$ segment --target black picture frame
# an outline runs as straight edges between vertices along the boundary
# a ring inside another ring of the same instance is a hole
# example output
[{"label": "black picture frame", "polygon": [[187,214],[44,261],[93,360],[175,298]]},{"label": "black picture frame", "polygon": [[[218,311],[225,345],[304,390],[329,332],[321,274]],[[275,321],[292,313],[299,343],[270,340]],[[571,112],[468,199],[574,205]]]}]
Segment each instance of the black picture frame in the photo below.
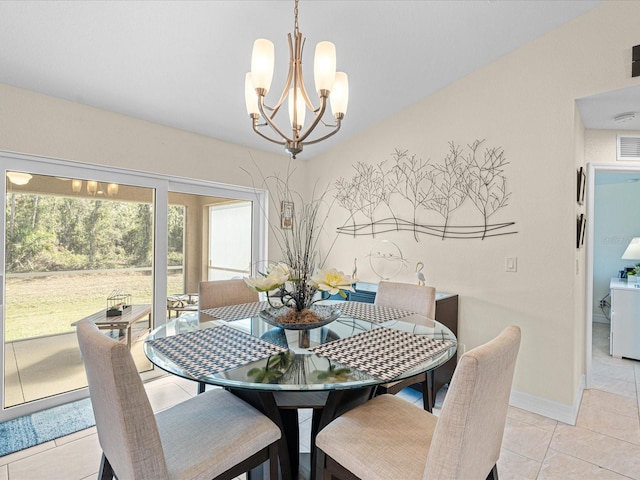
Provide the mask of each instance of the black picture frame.
[{"label": "black picture frame", "polygon": [[585,215],[581,213],[581,214],[577,216],[576,235],[576,248],[579,249],[583,246],[584,242],[586,226],[586,220]]},{"label": "black picture frame", "polygon": [[583,205],[585,197],[586,183],[586,174],[584,170],[584,167],[580,167],[577,171],[577,202],[579,205]]}]

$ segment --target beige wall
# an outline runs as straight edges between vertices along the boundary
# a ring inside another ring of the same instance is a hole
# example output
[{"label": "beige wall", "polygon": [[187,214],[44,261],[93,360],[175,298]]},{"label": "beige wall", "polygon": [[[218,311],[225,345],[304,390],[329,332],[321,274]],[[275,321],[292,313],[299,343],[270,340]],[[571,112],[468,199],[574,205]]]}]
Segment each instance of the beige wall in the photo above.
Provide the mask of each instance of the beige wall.
[{"label": "beige wall", "polygon": [[[377,280],[363,257],[382,237],[398,243],[410,265],[397,280],[413,282],[413,266],[418,259],[424,262],[427,281],[441,290],[460,294],[460,340],[468,349],[490,339],[511,322],[520,325],[524,334],[514,384],[522,404],[538,399],[547,400],[546,410],[574,411],[584,366],[584,250],[575,250],[576,201],[575,194],[576,166],[584,164],[582,149],[584,130],[576,112],[574,99],[639,83],[630,76],[631,47],[639,43],[637,20],[640,16],[640,2],[605,2],[602,6],[429,97],[309,162],[309,179],[319,177],[326,182],[353,175],[349,166],[357,161],[374,164],[391,160],[390,154],[395,147],[405,149],[426,160],[443,161],[449,140],[462,145],[484,138],[488,146],[503,146],[510,163],[506,169],[512,201],[493,221],[516,221],[518,234],[482,240],[444,240],[423,236],[417,243],[410,234],[393,232],[379,237],[340,238],[328,263],[350,271],[354,255],[359,256],[359,273],[361,280]],[[518,256],[518,273],[505,273],[506,256]],[[345,220],[345,211],[335,211],[333,228]],[[466,218],[459,216],[458,221],[475,221],[472,211]]]},{"label": "beige wall", "polygon": [[[630,77],[631,46],[639,43],[637,20],[640,16],[640,2],[607,2],[589,13],[408,108],[321,156],[299,163],[298,174],[330,184],[340,176],[351,177],[350,165],[357,161],[376,163],[389,160],[394,147],[404,148],[424,159],[443,160],[449,140],[462,145],[484,138],[486,145],[503,147],[510,163],[505,171],[513,195],[509,207],[498,213],[495,221],[515,221],[518,234],[482,240],[443,240],[423,236],[417,243],[410,234],[394,233],[377,237],[339,238],[328,263],[350,272],[356,256],[361,280],[377,281],[367,262],[367,253],[384,237],[399,244],[410,265],[396,280],[413,282],[413,262],[424,261],[427,281],[441,290],[460,294],[460,340],[468,349],[489,339],[510,323],[517,323],[524,333],[514,384],[520,404],[536,411],[536,400],[546,402],[544,412],[559,416],[574,409],[583,370],[583,328],[580,307],[584,302],[583,286],[584,255],[575,249],[575,169],[580,163],[581,124],[576,118],[574,99],[639,83]],[[249,150],[224,142],[9,87],[0,84],[0,149],[249,186],[250,181],[240,167],[253,169]],[[286,168],[287,158],[251,150],[254,159],[268,173]],[[330,217],[330,231],[345,221],[345,212],[335,208]],[[518,273],[505,273],[506,256],[518,256]],[[478,221],[471,208],[459,212],[459,223]],[[325,246],[334,238],[329,233],[324,240]],[[276,254],[272,241],[270,256]]]},{"label": "beige wall", "polygon": [[[288,157],[242,147],[215,139],[171,128],[106,111],[0,84],[0,150],[135,170],[212,181],[227,184],[247,186],[260,186],[262,180],[258,174],[252,179],[245,171],[255,171],[255,164],[268,175],[287,170],[289,163]],[[272,206],[270,211],[276,225],[280,221]],[[293,176],[294,180],[303,176],[301,167]],[[276,255],[271,241],[271,251]]]}]

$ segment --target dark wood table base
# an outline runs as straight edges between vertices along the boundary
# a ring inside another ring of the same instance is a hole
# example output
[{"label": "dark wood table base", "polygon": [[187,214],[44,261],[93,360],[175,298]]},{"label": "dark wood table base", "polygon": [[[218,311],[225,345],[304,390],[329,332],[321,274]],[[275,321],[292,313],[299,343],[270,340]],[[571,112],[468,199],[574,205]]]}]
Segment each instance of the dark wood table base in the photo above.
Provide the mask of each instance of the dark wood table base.
[{"label": "dark wood table base", "polygon": [[[278,425],[283,435],[278,445],[280,462],[281,476],[283,480],[297,480],[301,474],[303,478],[315,479],[315,468],[316,458],[315,439],[317,434],[336,417],[372,398],[376,386],[355,389],[326,391],[293,392],[281,391],[274,392],[239,389],[228,389],[234,394],[264,413]],[[310,445],[311,452],[308,472],[301,469],[299,442],[299,421],[298,408],[313,409]]]}]

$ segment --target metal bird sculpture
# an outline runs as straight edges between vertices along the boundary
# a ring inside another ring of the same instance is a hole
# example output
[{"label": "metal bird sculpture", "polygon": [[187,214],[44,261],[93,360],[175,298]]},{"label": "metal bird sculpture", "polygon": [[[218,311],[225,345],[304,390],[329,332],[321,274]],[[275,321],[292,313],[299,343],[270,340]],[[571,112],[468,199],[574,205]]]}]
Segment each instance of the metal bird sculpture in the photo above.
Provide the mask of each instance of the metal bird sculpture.
[{"label": "metal bird sculpture", "polygon": [[417,279],[418,279],[418,285],[426,285],[426,280],[424,275],[422,272],[422,268],[423,270],[424,266],[423,262],[417,262],[416,266],[416,270],[415,274]]}]

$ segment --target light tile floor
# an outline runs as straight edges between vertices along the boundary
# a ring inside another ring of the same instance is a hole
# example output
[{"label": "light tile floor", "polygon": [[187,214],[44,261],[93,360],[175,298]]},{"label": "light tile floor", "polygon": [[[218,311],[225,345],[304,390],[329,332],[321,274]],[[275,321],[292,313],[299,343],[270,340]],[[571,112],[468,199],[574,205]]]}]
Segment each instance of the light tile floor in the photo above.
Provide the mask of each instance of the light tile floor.
[{"label": "light tile floor", "polygon": [[[639,410],[640,362],[610,358],[608,351],[608,326],[595,323],[594,328],[594,360],[593,389],[584,392],[576,426],[571,426],[513,407],[509,407],[501,457],[498,464],[500,480],[545,479],[640,479],[640,437]],[[14,480],[55,479],[74,480],[95,479],[101,453],[95,427],[0,458],[0,480]],[[168,376],[145,384],[153,408],[157,411],[184,400],[197,393],[195,383]],[[310,411],[303,411],[300,416],[301,436],[301,450],[309,451]],[[406,389],[399,394],[409,401],[422,405],[420,393]],[[446,392],[442,390],[437,397],[439,405]]]}]

